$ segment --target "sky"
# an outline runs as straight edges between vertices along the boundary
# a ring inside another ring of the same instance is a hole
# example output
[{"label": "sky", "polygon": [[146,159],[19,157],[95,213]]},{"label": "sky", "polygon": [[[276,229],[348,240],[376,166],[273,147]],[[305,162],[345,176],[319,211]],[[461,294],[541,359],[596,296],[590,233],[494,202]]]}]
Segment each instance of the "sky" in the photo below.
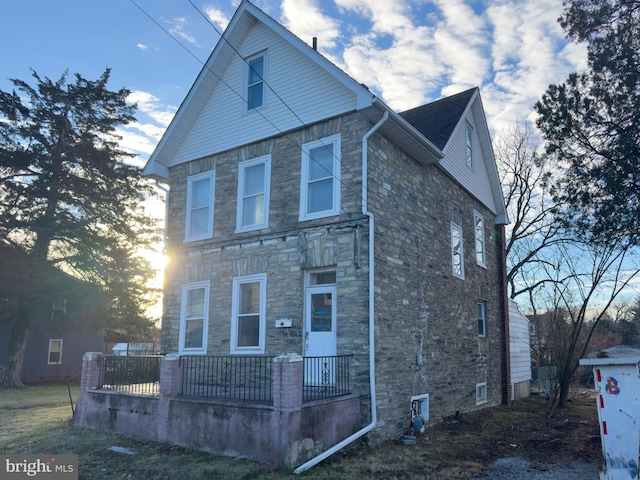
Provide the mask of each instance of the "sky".
[{"label": "sky", "polygon": [[[479,87],[490,129],[495,136],[514,122],[534,118],[533,106],[550,84],[562,82],[570,72],[586,68],[586,46],[567,42],[557,20],[562,11],[562,0],[254,0],[255,4],[310,45],[314,36],[318,38],[318,50],[360,83],[364,83],[394,110],[401,111],[474,87]],[[10,77],[32,82],[31,69],[55,81],[66,71],[95,81],[107,67],[111,69],[110,89],[128,88],[131,92],[130,100],[138,103],[137,121],[122,131],[122,147],[136,153],[140,164],[146,161],[187,93],[237,7],[239,0],[58,0],[0,1],[4,20],[0,35],[0,90],[11,91]]]},{"label": "sky", "polygon": [[[479,87],[489,127],[494,139],[515,122],[535,119],[533,106],[550,84],[560,83],[572,72],[586,69],[586,46],[568,42],[557,21],[562,12],[562,0],[254,0],[254,4],[310,45],[317,36],[319,51],[360,83],[364,84],[396,111],[403,111],[473,87]],[[95,81],[107,68],[111,69],[109,88],[115,90],[125,87],[131,91],[130,100],[138,104],[137,121],[121,130],[121,147],[136,154],[136,164],[144,165],[199,73],[239,4],[238,0],[35,0],[16,1],[0,0],[3,24],[0,34],[0,90],[9,91],[13,88],[10,77],[33,83],[31,69],[55,81],[66,71]],[[165,210],[158,204],[154,207],[161,217]],[[161,255],[155,265],[160,271],[163,261]]]}]

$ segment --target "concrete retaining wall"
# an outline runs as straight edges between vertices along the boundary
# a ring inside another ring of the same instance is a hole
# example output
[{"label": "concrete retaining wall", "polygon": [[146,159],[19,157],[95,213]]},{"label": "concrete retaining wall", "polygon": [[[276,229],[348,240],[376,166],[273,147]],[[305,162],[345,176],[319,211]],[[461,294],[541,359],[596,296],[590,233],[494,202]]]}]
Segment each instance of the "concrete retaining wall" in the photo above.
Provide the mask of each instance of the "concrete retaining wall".
[{"label": "concrete retaining wall", "polygon": [[285,355],[276,358],[274,368],[274,398],[273,405],[224,400],[179,397],[181,372],[177,356],[168,356],[162,360],[160,393],[159,397],[112,392],[96,389],[100,354],[91,353],[85,355],[83,363],[83,379],[75,419],[76,425],[130,436],[146,440],[167,442],[223,455],[249,458],[263,462],[276,460],[292,468],[301,464],[352,434],[360,427],[360,399],[356,394],[302,404],[302,357],[295,355]]}]

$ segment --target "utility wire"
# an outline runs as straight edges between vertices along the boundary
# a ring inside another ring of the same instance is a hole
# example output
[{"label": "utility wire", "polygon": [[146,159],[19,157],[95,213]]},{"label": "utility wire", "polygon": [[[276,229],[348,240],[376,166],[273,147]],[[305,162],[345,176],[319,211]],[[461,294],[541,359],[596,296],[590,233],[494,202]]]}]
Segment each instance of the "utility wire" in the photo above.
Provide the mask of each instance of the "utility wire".
[{"label": "utility wire", "polygon": [[[303,120],[271,86],[249,63],[231,43],[225,38],[223,34],[199,8],[194,4],[192,0],[188,0],[192,6],[207,22],[221,38],[220,41],[224,41],[245,64],[250,68],[253,73],[257,75],[260,79],[276,97],[298,121],[302,127],[307,128],[309,127]],[[341,166],[354,178],[356,177],[345,164]],[[334,174],[323,166],[316,162],[322,168],[337,179]],[[326,147],[322,139],[316,136],[315,140],[320,141],[322,146]],[[335,152],[331,152],[334,158],[340,161]],[[350,189],[350,187],[342,182],[346,187]]]},{"label": "utility wire", "polygon": [[[134,0],[130,0],[135,6],[157,26],[191,56],[212,74],[235,95],[248,105],[248,99],[245,99],[243,95],[235,89],[219,75],[210,68],[187,47],[162,25],[141,6]],[[272,121],[263,114],[258,108],[255,112],[259,115],[280,134],[304,154],[304,147],[282,130]],[[296,118],[300,123],[302,127],[308,127],[304,122],[293,110],[273,89],[260,75],[258,75],[264,83]],[[247,62],[239,53],[228,41],[199,9],[189,0],[191,4],[207,21],[221,37],[221,41],[225,41],[246,64]],[[330,174],[329,175],[354,193],[358,193],[349,185],[337,177],[335,173],[316,161],[315,163]],[[332,153],[333,157],[338,160],[343,168],[355,178],[355,176],[343,163],[333,151]],[[326,147],[321,138],[315,137]]]}]

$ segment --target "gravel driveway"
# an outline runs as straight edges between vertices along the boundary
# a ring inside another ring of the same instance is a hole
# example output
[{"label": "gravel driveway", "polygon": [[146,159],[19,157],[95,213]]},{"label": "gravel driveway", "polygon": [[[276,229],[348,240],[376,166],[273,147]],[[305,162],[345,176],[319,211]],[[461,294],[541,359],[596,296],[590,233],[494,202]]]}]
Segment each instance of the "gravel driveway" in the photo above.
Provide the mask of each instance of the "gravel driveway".
[{"label": "gravel driveway", "polygon": [[599,467],[597,463],[572,462],[565,464],[556,464],[532,463],[517,457],[509,457],[500,459],[493,463],[489,472],[480,476],[474,477],[474,480],[599,480]]}]

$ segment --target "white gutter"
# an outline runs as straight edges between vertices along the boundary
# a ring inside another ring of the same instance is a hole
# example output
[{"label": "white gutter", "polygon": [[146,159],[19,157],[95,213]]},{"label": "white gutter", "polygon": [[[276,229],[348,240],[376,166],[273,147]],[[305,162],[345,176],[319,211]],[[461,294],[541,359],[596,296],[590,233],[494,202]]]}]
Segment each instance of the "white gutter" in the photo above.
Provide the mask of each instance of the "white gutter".
[{"label": "white gutter", "polygon": [[369,218],[369,365],[371,412],[372,418],[370,424],[343,440],[324,452],[308,461],[294,470],[294,474],[299,474],[314,466],[372,430],[377,425],[377,408],[375,374],[375,338],[374,329],[375,325],[374,316],[375,311],[374,304],[375,295],[374,272],[374,215],[368,211],[368,139],[390,116],[386,110],[382,117],[362,138],[362,213]]}]

